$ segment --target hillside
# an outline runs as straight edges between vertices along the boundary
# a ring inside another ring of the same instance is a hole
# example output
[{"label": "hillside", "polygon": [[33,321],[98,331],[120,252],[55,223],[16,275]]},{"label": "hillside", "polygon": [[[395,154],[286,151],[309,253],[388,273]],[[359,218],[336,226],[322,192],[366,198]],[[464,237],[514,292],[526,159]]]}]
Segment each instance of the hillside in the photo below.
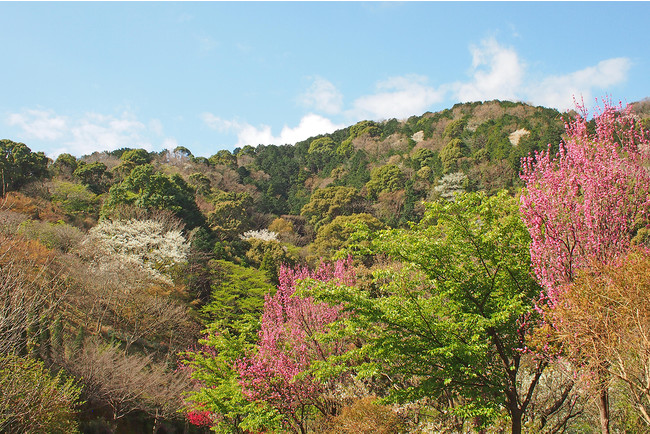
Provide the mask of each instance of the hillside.
[{"label": "hillside", "polygon": [[[506,327],[513,327],[524,313],[533,315],[532,301],[542,289],[532,278],[528,240],[514,197],[524,184],[519,175],[521,159],[539,150],[556,149],[573,114],[520,103],[492,101],[456,105],[449,109],[401,120],[366,121],[291,145],[250,146],[197,158],[185,146],[159,153],[127,148],[79,157],[63,153],[54,162],[22,143],[0,140],[4,192],[0,210],[0,259],[1,279],[0,359],[20,381],[0,386],[29,391],[32,375],[50,382],[61,406],[51,409],[67,428],[78,425],[83,432],[176,432],[207,424],[232,427],[233,432],[243,432],[247,423],[299,431],[336,432],[341,408],[375,412],[374,416],[393,420],[395,426],[416,428],[418,418],[405,409],[375,405],[366,400],[373,396],[393,396],[391,390],[419,390],[416,381],[403,375],[394,384],[382,376],[373,383],[344,383],[351,397],[344,402],[327,402],[332,391],[305,378],[285,380],[282,393],[316,393],[322,401],[309,401],[309,414],[281,406],[296,396],[248,402],[241,385],[265,374],[253,354],[263,354],[268,339],[258,332],[273,323],[301,329],[304,320],[322,332],[327,325],[303,313],[337,318],[339,308],[321,308],[293,296],[299,278],[349,282],[362,293],[393,300],[390,274],[403,279],[408,290],[418,290],[422,276],[415,273],[420,245],[440,255],[439,270],[460,275],[475,272],[476,254],[466,250],[467,242],[455,224],[466,220],[473,231],[492,230],[481,242],[502,249],[504,258],[513,253],[514,273],[496,280],[524,276],[498,295],[513,313]],[[445,424],[464,423],[480,430],[480,419],[503,422],[508,402],[484,398],[500,387],[491,384],[478,394],[483,416],[448,416],[442,402],[462,406],[452,397],[398,396]],[[187,393],[205,389],[208,380],[195,381],[207,358],[219,416],[190,405],[208,398]],[[0,398],[0,431],[29,425],[9,401]],[[650,104],[645,100],[632,105],[635,121],[646,128],[650,125]],[[432,231],[440,221],[449,232],[449,246],[443,249],[425,242],[448,236]],[[313,346],[333,356],[340,350],[293,342],[294,334],[285,344],[311,353]],[[440,305],[432,315],[446,322],[447,299],[426,298]],[[572,408],[548,417],[566,417],[561,427],[578,414]],[[368,336],[344,343],[348,349],[375,338]],[[457,207],[454,193],[472,192]],[[507,303],[528,296],[525,308]],[[636,223],[634,235],[643,239],[643,229]],[[285,336],[282,327],[268,332],[275,336]],[[483,202],[495,211],[486,214]],[[332,269],[326,262],[340,260]],[[464,261],[456,270],[453,262]]]}]

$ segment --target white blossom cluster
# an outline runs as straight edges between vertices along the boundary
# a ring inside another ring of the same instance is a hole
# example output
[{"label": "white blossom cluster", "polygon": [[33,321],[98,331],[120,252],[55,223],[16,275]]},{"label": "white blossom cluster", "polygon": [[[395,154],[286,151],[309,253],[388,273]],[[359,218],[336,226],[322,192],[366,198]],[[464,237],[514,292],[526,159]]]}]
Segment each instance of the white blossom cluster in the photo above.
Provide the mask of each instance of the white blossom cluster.
[{"label": "white blossom cluster", "polygon": [[240,234],[240,239],[245,240],[254,239],[258,239],[264,241],[278,241],[278,233],[271,231],[267,229],[262,229],[260,230],[252,230],[248,231],[241,235]]},{"label": "white blossom cluster", "polygon": [[90,230],[85,243],[93,245],[97,250],[94,255],[100,262],[104,262],[117,260],[141,265],[155,277],[166,279],[161,273],[176,263],[180,263],[186,260],[190,245],[182,234],[180,230],[165,230],[162,223],[150,220],[104,220]]},{"label": "white blossom cluster", "polygon": [[465,191],[465,187],[468,177],[462,172],[454,172],[443,176],[436,187],[433,189],[442,197],[453,202],[455,194],[462,193]]}]

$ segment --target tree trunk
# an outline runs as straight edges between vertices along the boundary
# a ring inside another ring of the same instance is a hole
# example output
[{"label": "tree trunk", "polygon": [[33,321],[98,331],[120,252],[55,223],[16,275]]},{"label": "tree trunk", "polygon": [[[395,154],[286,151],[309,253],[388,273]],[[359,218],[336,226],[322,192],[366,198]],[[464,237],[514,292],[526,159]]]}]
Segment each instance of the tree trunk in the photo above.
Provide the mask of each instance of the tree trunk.
[{"label": "tree trunk", "polygon": [[511,421],[511,430],[512,434],[521,434],[522,428],[522,417],[523,413],[518,407],[510,409]]},{"label": "tree trunk", "polygon": [[604,385],[599,394],[598,401],[599,414],[601,429],[601,434],[609,434],[610,432],[609,425],[610,421],[608,391],[606,385]]}]

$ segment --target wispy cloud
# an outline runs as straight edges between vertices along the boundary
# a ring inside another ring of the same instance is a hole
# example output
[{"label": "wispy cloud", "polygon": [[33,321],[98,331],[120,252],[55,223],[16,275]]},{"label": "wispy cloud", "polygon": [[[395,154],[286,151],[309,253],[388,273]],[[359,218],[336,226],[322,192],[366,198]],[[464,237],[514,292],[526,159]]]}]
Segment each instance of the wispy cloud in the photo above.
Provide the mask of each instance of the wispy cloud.
[{"label": "wispy cloud", "polygon": [[22,129],[26,137],[42,140],[56,140],[61,138],[66,133],[67,125],[67,121],[65,117],[56,115],[54,112],[47,110],[26,110],[22,112],[10,114],[7,119],[7,123],[12,126],[17,126]]},{"label": "wispy cloud", "polygon": [[284,126],[278,136],[273,135],[271,127],[267,125],[254,126],[246,122],[235,120],[229,120],[221,118],[211,113],[203,113],[201,117],[205,124],[209,127],[224,133],[229,132],[237,134],[237,146],[243,146],[247,145],[256,146],[262,144],[274,144],[278,145],[285,144],[294,144],[297,142],[316,135],[330,133],[336,130],[344,127],[344,125],[339,125],[324,117],[316,114],[310,113],[302,117],[298,125],[294,127]]},{"label": "wispy cloud", "polygon": [[444,91],[428,85],[426,77],[419,75],[396,76],[376,84],[377,93],[363,96],[355,100],[349,114],[357,119],[366,118],[376,119],[403,118],[426,111],[431,105],[444,100]]},{"label": "wispy cloud", "polygon": [[537,104],[557,108],[562,110],[574,108],[573,97],[582,97],[586,101],[592,101],[595,90],[606,91],[609,87],[625,82],[632,63],[628,58],[613,58],[602,61],[595,65],[568,74],[551,76],[547,77],[537,84],[531,84],[527,92],[529,98]]},{"label": "wispy cloud", "polygon": [[304,93],[299,96],[299,102],[305,106],[329,114],[337,114],[341,111],[343,103],[343,95],[330,81],[318,76],[313,79],[312,85]]},{"label": "wispy cloud", "polygon": [[494,38],[483,40],[478,46],[471,46],[472,62],[471,72],[472,78],[469,82],[454,84],[456,99],[461,102],[478,101],[496,99],[517,100],[520,96],[525,76],[525,66],[514,49],[501,46]]},{"label": "wispy cloud", "polygon": [[53,110],[40,110],[28,109],[21,112],[9,114],[5,120],[8,125],[20,128],[25,138],[51,142],[55,142],[56,149],[48,155],[53,158],[64,152],[70,153],[78,156],[96,151],[111,150],[121,147],[140,147],[150,150],[154,147],[153,142],[159,142],[167,146],[172,139],[164,137],[164,130],[161,122],[157,119],[149,120],[146,124],[137,119],[135,115],[129,112],[124,112],[118,115],[109,115],[90,112],[77,117],[57,115]]}]

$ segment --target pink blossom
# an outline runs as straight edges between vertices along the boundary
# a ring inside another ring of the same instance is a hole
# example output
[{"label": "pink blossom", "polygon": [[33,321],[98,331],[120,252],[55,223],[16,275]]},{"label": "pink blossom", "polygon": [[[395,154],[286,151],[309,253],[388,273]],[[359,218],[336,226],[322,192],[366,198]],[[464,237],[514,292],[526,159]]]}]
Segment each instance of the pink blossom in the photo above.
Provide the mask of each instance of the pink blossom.
[{"label": "pink blossom", "polygon": [[558,154],[552,156],[550,150],[523,159],[521,178],[526,182],[526,188],[522,194],[520,208],[532,238],[530,250],[535,273],[546,290],[547,301],[552,307],[561,284],[574,280],[576,271],[594,262],[608,262],[620,256],[629,248],[635,231],[635,224],[648,216],[650,204],[650,176],[646,167],[650,145],[650,141],[646,133],[637,127],[629,108],[624,110],[605,101],[604,109],[594,117],[595,129],[590,133],[585,107],[577,106],[581,113],[576,119],[565,123],[566,138],[560,145]]},{"label": "pink blossom", "polygon": [[327,359],[330,355],[341,354],[345,349],[341,342],[326,343],[317,340],[316,335],[327,331],[328,326],[341,317],[341,307],[316,302],[310,297],[301,298],[295,295],[296,286],[300,280],[311,279],[324,282],[335,281],[339,284],[350,285],[354,284],[354,276],[351,266],[351,259],[330,264],[323,264],[316,270],[312,272],[303,267],[290,268],[282,266],[279,273],[279,283],[276,294],[266,297],[259,335],[260,341],[256,353],[238,361],[235,367],[240,375],[244,394],[251,400],[263,400],[291,419],[298,421],[297,412],[306,405],[314,405],[322,411],[326,404],[319,401],[324,391],[324,386],[307,373],[312,361]]}]

